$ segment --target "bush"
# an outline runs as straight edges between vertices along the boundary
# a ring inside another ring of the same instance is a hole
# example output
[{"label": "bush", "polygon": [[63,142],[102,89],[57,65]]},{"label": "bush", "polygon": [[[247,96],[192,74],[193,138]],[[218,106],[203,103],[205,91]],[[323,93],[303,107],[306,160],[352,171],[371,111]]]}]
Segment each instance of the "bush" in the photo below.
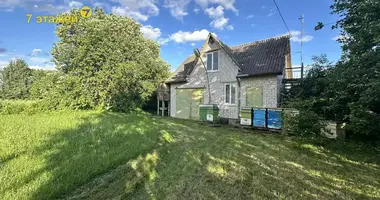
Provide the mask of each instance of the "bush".
[{"label": "bush", "polygon": [[350,137],[357,139],[367,141],[372,141],[379,140],[380,138],[380,115],[364,107],[352,104],[350,107],[351,111],[350,115],[349,116],[350,123],[348,126],[349,131],[350,131],[354,134]]},{"label": "bush", "polygon": [[22,113],[29,114],[35,114],[35,113],[47,111],[48,109],[47,105],[45,101],[26,101],[18,100],[10,101],[12,100],[9,100],[5,101],[0,101],[0,114],[18,114]]},{"label": "bush", "polygon": [[285,110],[283,116],[284,125],[284,129],[287,133],[292,135],[307,136],[319,136],[321,132],[321,128],[322,130],[326,125],[318,115],[312,111],[305,109],[299,111],[293,110]]}]

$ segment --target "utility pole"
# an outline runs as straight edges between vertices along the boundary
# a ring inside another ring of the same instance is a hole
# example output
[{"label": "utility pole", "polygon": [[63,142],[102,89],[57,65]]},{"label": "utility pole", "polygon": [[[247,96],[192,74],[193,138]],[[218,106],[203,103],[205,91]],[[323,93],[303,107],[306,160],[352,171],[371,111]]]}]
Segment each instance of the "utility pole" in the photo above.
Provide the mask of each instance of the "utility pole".
[{"label": "utility pole", "polygon": [[301,33],[301,79],[303,78],[304,70],[303,58],[303,54],[304,38],[304,14],[302,14],[300,19],[301,21],[302,26]]}]

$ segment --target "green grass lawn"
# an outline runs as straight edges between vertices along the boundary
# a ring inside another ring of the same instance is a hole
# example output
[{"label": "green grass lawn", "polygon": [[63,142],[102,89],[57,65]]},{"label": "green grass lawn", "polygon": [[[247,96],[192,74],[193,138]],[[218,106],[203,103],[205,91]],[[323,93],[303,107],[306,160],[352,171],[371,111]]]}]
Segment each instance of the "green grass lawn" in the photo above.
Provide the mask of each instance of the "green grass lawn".
[{"label": "green grass lawn", "polygon": [[230,127],[210,127],[199,122],[128,114],[76,111],[78,112],[61,112],[30,115],[0,115],[0,199],[145,199],[295,199],[380,199],[380,157],[379,152],[370,147],[336,142],[325,142],[318,145],[313,142],[277,135],[267,134]]}]

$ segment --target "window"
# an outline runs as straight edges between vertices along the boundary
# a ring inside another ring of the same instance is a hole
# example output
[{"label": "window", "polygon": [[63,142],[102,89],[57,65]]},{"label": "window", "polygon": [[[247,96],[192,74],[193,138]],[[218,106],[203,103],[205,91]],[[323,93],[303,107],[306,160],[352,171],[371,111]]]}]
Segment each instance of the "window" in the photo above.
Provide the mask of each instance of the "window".
[{"label": "window", "polygon": [[218,51],[210,53],[207,54],[207,71],[217,71],[218,69],[218,63],[219,65],[218,60],[219,58]]},{"label": "window", "polygon": [[236,102],[236,86],[232,84],[226,84],[225,87],[225,103],[231,104],[235,104]]}]

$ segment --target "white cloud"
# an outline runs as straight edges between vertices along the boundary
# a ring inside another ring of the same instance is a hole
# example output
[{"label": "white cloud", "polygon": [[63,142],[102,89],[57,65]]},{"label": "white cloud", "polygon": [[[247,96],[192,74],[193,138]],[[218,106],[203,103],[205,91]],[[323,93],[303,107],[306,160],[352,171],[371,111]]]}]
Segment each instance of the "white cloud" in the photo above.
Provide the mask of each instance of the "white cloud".
[{"label": "white cloud", "polygon": [[190,43],[191,46],[195,46],[197,44],[195,43]]},{"label": "white cloud", "polygon": [[51,0],[47,1],[39,0],[0,0],[0,8],[6,8],[5,11],[10,12],[12,12],[16,7],[20,7],[25,9],[26,10],[38,12],[47,12],[50,14],[54,14],[66,12],[72,9],[73,8],[79,8],[83,6],[81,2],[73,0],[73,1],[66,0],[55,3]]},{"label": "white cloud", "polygon": [[153,16],[157,16],[159,12],[158,6],[154,5],[158,2],[155,0],[111,0],[114,2],[121,3],[119,4],[123,7],[127,7],[129,10],[134,11],[139,11],[144,13],[145,14]]},{"label": "white cloud", "polygon": [[224,8],[221,6],[219,6],[215,8],[213,7],[205,9],[205,13],[208,15],[209,15],[210,18],[215,19],[219,18],[224,17]]},{"label": "white cloud", "polygon": [[234,12],[236,13],[234,14],[238,14],[238,9],[236,9],[234,5],[235,1],[236,0],[195,0],[196,4],[200,5],[203,9],[205,9],[211,4],[219,4],[223,6],[226,10],[230,10]]},{"label": "white cloud", "polygon": [[140,21],[144,21],[148,20],[149,17],[153,16],[157,16],[159,13],[159,9],[155,4],[158,2],[155,0],[111,0],[114,2],[120,3],[121,6],[111,7],[111,12],[117,15],[124,16],[128,16]]},{"label": "white cloud", "polygon": [[180,43],[193,42],[206,40],[209,33],[210,32],[205,29],[201,30],[199,30],[192,32],[187,32],[179,31],[171,35],[170,35],[169,39],[174,41],[178,43]]},{"label": "white cloud", "polygon": [[166,45],[171,39],[169,38],[159,38],[157,42],[162,45]]},{"label": "white cloud", "polygon": [[128,16],[138,21],[144,21],[148,20],[149,16],[141,14],[140,12],[132,11],[130,11],[128,7],[112,7],[111,12],[116,15],[123,16]]},{"label": "white cloud", "polygon": [[338,35],[334,37],[333,36],[332,40],[340,42],[338,41],[340,41],[344,42],[350,38],[346,35]]},{"label": "white cloud", "polygon": [[194,8],[193,10],[197,15],[199,13],[200,9],[198,8]]},{"label": "white cloud", "polygon": [[54,63],[50,62],[50,63],[39,65],[33,65],[29,66],[29,68],[34,69],[39,69],[52,71],[50,70],[56,70],[56,67]]},{"label": "white cloud", "polygon": [[0,69],[2,69],[6,67],[9,63],[9,61],[0,60]]},{"label": "white cloud", "polygon": [[142,26],[140,30],[141,30],[141,31],[144,35],[146,37],[153,40],[157,40],[161,35],[161,30],[159,28],[155,28],[150,25],[145,25],[147,26]]},{"label": "white cloud", "polygon": [[8,7],[17,6],[17,5],[22,3],[21,0],[0,0],[0,7]]},{"label": "white cloud", "polygon": [[313,38],[313,36],[304,34],[302,38],[301,37],[301,33],[302,32],[293,30],[291,31],[290,32],[292,37],[290,39],[291,41],[296,42],[301,42],[303,39],[303,42],[308,42],[312,40]]},{"label": "white cloud", "polygon": [[223,6],[219,5],[219,6],[215,8],[213,7],[208,8],[204,10],[207,15],[212,19],[213,19],[210,23],[211,26],[216,29],[220,30],[224,30],[225,28],[228,30],[233,30],[233,26],[232,25],[228,25],[229,18],[225,18],[224,15],[224,10]]},{"label": "white cloud", "polygon": [[32,56],[37,56],[43,51],[40,49],[33,49],[31,55]]},{"label": "white cloud", "polygon": [[248,14],[247,19],[250,19],[254,17],[254,15],[249,15]]},{"label": "white cloud", "polygon": [[165,0],[164,5],[166,7],[170,9],[170,11],[171,15],[175,17],[175,18],[179,20],[183,20],[183,17],[189,14],[186,11],[187,6],[190,2],[190,0]]},{"label": "white cloud", "polygon": [[275,11],[272,9],[271,9],[269,14],[266,16],[270,17],[272,16],[277,12]]},{"label": "white cloud", "polygon": [[107,3],[103,2],[95,2],[94,4],[94,8],[96,6],[108,11],[109,10],[111,10],[111,6]]},{"label": "white cloud", "polygon": [[70,1],[69,4],[70,7],[73,8],[78,8],[83,7],[83,4],[81,2],[75,1]]},{"label": "white cloud", "polygon": [[227,18],[222,17],[217,19],[216,19],[211,22],[210,25],[216,29],[222,30],[227,26],[229,19]]},{"label": "white cloud", "polygon": [[45,63],[50,61],[50,59],[42,57],[30,57],[29,60],[33,63]]}]

